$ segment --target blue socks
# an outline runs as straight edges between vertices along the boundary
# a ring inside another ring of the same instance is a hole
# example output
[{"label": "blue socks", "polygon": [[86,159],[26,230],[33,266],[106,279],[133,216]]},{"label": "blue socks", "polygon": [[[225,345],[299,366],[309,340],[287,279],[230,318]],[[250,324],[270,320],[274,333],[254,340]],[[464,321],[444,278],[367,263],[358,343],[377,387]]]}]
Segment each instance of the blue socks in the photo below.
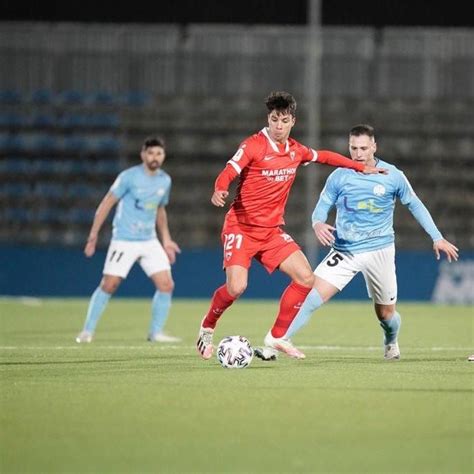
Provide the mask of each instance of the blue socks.
[{"label": "blue socks", "polygon": [[157,290],[156,291],[153,298],[152,305],[152,317],[150,325],[149,334],[152,335],[161,332],[165,324],[168,317],[171,304],[171,293],[164,293]]},{"label": "blue socks", "polygon": [[395,312],[391,319],[383,321],[379,321],[382,328],[384,332],[384,343],[385,345],[394,343],[397,339],[397,338],[401,324],[401,318],[398,312]]},{"label": "blue socks", "polygon": [[103,291],[99,285],[95,291],[92,296],[90,300],[86,319],[84,327],[84,330],[93,333],[101,316],[104,311],[111,296],[112,295]]},{"label": "blue socks", "polygon": [[312,313],[322,305],[323,301],[318,291],[313,288],[309,293],[297,314],[287,330],[285,337],[290,338],[304,326],[308,322],[311,317]]}]

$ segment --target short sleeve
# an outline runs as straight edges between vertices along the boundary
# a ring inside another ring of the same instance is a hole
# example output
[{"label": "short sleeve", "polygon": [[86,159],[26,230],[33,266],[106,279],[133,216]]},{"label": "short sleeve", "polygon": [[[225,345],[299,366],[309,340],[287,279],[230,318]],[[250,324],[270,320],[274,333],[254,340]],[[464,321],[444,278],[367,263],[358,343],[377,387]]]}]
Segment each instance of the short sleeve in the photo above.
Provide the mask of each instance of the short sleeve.
[{"label": "short sleeve", "polygon": [[129,188],[129,175],[125,171],[121,173],[120,173],[113,184],[112,185],[109,191],[116,197],[120,199],[125,195]]}]

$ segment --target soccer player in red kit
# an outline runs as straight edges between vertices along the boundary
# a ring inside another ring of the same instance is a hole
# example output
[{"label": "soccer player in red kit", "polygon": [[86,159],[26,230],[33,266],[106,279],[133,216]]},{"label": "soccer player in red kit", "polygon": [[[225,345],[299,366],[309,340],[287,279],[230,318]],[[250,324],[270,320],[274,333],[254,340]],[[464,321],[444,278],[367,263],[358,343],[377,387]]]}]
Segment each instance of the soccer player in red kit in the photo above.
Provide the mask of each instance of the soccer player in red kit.
[{"label": "soccer player in red kit", "polygon": [[314,275],[310,265],[297,242],[280,228],[284,223],[284,209],[299,165],[312,162],[344,167],[371,174],[386,171],[356,162],[330,151],[316,151],[288,137],[295,123],[296,101],[288,92],[272,92],[266,99],[268,126],[242,142],[239,148],[215,181],[215,189],[211,199],[213,205],[223,207],[228,196],[228,187],[236,177],[240,177],[235,198],[226,216],[221,236],[223,247],[223,264],[226,274],[226,284],[218,288],[214,293],[209,310],[202,321],[196,347],[202,358],[209,359],[213,352],[212,340],[215,326],[222,313],[246,290],[248,278],[248,271],[253,257],[271,273],[277,268],[288,275],[292,280],[281,296],[279,311],[275,324],[265,338],[264,344],[299,360],[306,356],[292,344],[290,340],[282,338],[313,285]]}]

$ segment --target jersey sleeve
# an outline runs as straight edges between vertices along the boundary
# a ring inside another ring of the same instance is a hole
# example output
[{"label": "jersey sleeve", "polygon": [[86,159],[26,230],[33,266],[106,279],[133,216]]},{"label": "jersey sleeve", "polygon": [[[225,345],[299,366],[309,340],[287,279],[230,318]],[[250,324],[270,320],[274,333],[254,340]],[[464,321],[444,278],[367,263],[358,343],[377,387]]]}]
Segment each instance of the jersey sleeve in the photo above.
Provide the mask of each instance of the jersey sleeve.
[{"label": "jersey sleeve", "polygon": [[163,207],[168,205],[169,201],[172,183],[172,181],[170,177],[168,180],[166,189],[164,194],[159,204],[159,207]]},{"label": "jersey sleeve", "polygon": [[323,163],[332,166],[352,169],[360,172],[364,170],[365,165],[348,158],[335,152],[330,151],[326,150],[319,150],[316,152],[317,156],[316,162]]},{"label": "jersey sleeve", "polygon": [[227,165],[224,169],[218,176],[215,182],[215,190],[227,191],[230,184],[254,158],[259,147],[257,141],[254,137],[250,137],[242,142],[234,155],[227,163]]},{"label": "jersey sleeve", "polygon": [[402,203],[402,204],[406,205],[412,214],[425,231],[429,234],[433,241],[440,240],[443,238],[432,217],[428,210],[418,197],[414,191],[405,175],[399,171],[397,195]]},{"label": "jersey sleeve", "polygon": [[312,227],[317,222],[326,222],[329,212],[336,202],[338,197],[339,181],[337,174],[334,172],[329,176],[323,189],[320,194],[318,201],[314,210],[312,214]]},{"label": "jersey sleeve", "polygon": [[117,199],[121,199],[125,195],[129,188],[129,174],[124,171],[118,175],[116,179],[112,185],[109,190]]},{"label": "jersey sleeve", "polygon": [[318,154],[317,151],[311,148],[306,146],[302,146],[302,159],[301,161],[303,166],[307,166],[308,164],[312,162],[316,162],[318,158]]},{"label": "jersey sleeve", "polygon": [[411,185],[406,177],[403,172],[397,170],[397,176],[396,174],[397,184],[397,190],[396,194],[400,201],[404,205],[408,205],[413,199],[417,197]]},{"label": "jersey sleeve", "polygon": [[241,143],[238,149],[231,159],[227,162],[235,169],[235,171],[239,174],[254,159],[256,152],[259,148],[257,140],[253,137],[249,137]]}]

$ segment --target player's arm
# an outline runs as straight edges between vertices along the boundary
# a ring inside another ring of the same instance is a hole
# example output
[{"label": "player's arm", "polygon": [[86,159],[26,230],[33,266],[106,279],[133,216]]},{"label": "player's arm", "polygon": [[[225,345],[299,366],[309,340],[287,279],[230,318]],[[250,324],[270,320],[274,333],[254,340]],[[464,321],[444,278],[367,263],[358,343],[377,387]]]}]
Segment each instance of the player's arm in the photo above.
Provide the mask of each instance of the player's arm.
[{"label": "player's arm", "polygon": [[331,246],[334,242],[335,239],[333,233],[336,229],[336,228],[326,223],[329,213],[329,212],[336,202],[337,196],[333,181],[330,176],[320,195],[319,199],[312,214],[312,226],[318,241],[324,246]]},{"label": "player's arm", "polygon": [[363,164],[355,161],[337,153],[331,151],[323,150],[316,151],[312,150],[316,155],[314,161],[332,166],[337,167],[347,168],[356,170],[365,174],[387,174],[388,172],[386,169],[377,167],[369,166]]},{"label": "player's arm", "polygon": [[223,207],[229,194],[228,189],[231,182],[238,176],[251,160],[249,152],[249,148],[252,148],[252,138],[243,142],[232,158],[228,161],[226,166],[218,176],[215,181],[214,190],[211,200],[212,204],[218,207]]},{"label": "player's arm", "polygon": [[217,207],[223,207],[229,194],[228,189],[230,184],[239,174],[234,167],[232,167],[229,162],[222,172],[217,176],[214,187],[214,192],[211,198],[211,203]]},{"label": "player's arm", "polygon": [[107,218],[111,210],[116,204],[118,202],[118,198],[111,192],[109,191],[104,197],[97,207],[94,218],[88,237],[85,247],[84,252],[87,257],[91,257],[95,253],[98,236],[101,228],[103,224]]},{"label": "player's arm", "polygon": [[176,254],[181,252],[180,248],[176,242],[172,240],[169,229],[166,209],[165,206],[157,207],[156,222],[156,226],[164,249],[169,259],[171,264],[175,263],[176,259]]},{"label": "player's arm", "polygon": [[412,214],[418,222],[433,240],[433,248],[435,255],[438,260],[440,259],[440,252],[444,252],[449,262],[458,260],[458,248],[444,238],[435,223],[429,211],[415,193],[405,176],[401,172],[401,181],[399,195],[402,203],[407,206]]}]

